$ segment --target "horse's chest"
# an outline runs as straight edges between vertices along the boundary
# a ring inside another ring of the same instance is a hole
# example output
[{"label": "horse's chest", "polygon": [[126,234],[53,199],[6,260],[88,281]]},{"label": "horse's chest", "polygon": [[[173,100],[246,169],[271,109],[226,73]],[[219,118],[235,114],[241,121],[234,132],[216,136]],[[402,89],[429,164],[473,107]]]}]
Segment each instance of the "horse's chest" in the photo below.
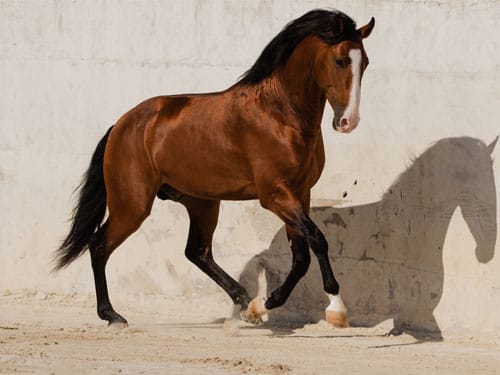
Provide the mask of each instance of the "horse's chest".
[{"label": "horse's chest", "polygon": [[311,188],[319,179],[323,170],[325,159],[323,145],[322,141],[320,140],[313,144],[307,149],[300,153],[296,153],[294,162],[291,169],[293,175],[292,179],[295,185],[305,188]]}]

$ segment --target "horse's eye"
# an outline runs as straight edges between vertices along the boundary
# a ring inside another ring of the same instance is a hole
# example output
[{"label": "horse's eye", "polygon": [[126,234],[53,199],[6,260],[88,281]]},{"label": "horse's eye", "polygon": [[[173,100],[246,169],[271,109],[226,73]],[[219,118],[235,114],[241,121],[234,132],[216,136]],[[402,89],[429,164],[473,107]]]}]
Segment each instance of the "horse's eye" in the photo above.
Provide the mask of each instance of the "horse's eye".
[{"label": "horse's eye", "polygon": [[351,61],[349,57],[345,57],[343,58],[339,58],[335,60],[335,63],[338,68],[344,68],[349,65]]}]

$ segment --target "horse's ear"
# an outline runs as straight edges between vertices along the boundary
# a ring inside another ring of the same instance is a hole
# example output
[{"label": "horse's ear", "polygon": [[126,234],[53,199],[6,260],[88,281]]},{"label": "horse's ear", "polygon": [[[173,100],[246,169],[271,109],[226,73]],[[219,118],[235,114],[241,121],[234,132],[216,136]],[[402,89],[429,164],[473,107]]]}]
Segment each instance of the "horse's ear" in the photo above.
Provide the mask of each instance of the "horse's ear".
[{"label": "horse's ear", "polygon": [[365,25],[358,29],[359,32],[362,39],[367,38],[371,33],[375,25],[375,21],[374,17],[372,17],[369,23]]},{"label": "horse's ear", "polygon": [[499,136],[497,136],[490,145],[487,146],[487,149],[490,154],[492,154],[499,138]]}]

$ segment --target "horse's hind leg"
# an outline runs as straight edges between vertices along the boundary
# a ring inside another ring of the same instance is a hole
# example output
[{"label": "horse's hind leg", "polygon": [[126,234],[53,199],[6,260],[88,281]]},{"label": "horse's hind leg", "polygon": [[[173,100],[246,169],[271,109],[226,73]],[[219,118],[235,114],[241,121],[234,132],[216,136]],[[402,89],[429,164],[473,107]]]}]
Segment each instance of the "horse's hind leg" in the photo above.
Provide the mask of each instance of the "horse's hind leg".
[{"label": "horse's hind leg", "polygon": [[[156,186],[147,178],[138,179],[133,175],[138,169],[128,167],[120,169],[116,168],[106,182],[109,217],[102,227],[95,233],[89,244],[96,291],[98,317],[112,324],[126,325],[127,321],[113,309],[109,298],[105,271],[105,267],[112,252],[128,237],[137,230],[144,220],[150,213],[156,190]],[[130,183],[126,189],[120,183],[119,176]]]},{"label": "horse's hind leg", "polygon": [[114,310],[109,299],[106,277],[105,272],[105,267],[111,253],[105,243],[106,231],[108,225],[107,221],[92,238],[89,244],[89,248],[91,256],[91,263],[93,271],[96,292],[97,306],[97,311],[98,315],[101,319],[106,320],[111,324],[121,324],[126,325],[127,321]]},{"label": "horse's hind leg", "polygon": [[241,305],[242,309],[246,309],[250,299],[245,289],[235,280],[224,271],[215,261],[212,254],[212,241],[213,233],[217,224],[220,202],[214,201],[203,200],[191,197],[184,197],[179,201],[187,208],[190,219],[189,235],[185,251],[186,257],[210,277],[221,287],[222,287],[231,298],[235,304]]}]

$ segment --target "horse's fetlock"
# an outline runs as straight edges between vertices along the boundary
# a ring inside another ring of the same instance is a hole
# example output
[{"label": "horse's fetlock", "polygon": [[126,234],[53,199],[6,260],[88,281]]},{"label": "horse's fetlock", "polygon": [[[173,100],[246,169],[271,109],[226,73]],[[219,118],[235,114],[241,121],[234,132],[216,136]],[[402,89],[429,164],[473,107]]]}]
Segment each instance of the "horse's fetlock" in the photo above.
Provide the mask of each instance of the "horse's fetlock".
[{"label": "horse's fetlock", "polygon": [[246,308],[250,302],[250,298],[249,298],[245,289],[241,287],[239,287],[230,290],[230,295],[234,296],[233,301],[235,305],[239,305],[243,308],[241,309],[246,309]]},{"label": "horse's fetlock", "polygon": [[338,295],[339,294],[339,290],[340,288],[338,282],[335,281],[337,280],[331,280],[333,281],[326,282],[324,286],[324,289],[326,293],[334,295]]},{"label": "horse's fetlock", "polygon": [[98,307],[97,312],[98,315],[101,319],[106,320],[109,318],[110,312],[115,312],[110,304],[106,304]]},{"label": "horse's fetlock", "polygon": [[281,290],[277,289],[271,295],[265,302],[265,305],[266,309],[270,310],[281,306],[285,303],[286,299],[286,297],[282,294]]}]

